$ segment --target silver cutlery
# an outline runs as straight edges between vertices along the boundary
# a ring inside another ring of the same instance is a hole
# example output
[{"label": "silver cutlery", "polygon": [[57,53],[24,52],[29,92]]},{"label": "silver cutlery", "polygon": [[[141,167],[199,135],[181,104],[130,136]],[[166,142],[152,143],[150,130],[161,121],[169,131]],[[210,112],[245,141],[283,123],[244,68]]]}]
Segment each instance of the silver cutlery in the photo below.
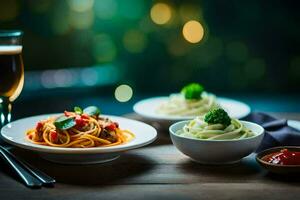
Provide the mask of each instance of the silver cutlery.
[{"label": "silver cutlery", "polygon": [[36,168],[23,161],[18,158],[4,147],[0,144],[0,153],[5,161],[8,162],[6,163],[12,167],[12,168],[25,184],[27,186],[31,188],[41,188],[41,186],[45,186],[50,187],[54,186],[56,180],[52,178]]}]

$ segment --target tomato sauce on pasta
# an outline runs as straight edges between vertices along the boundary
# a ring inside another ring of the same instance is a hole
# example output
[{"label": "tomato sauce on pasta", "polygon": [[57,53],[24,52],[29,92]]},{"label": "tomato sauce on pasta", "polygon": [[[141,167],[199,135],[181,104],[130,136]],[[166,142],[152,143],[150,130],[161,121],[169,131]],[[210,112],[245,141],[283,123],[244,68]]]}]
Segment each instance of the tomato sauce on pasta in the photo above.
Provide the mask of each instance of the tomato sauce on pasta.
[{"label": "tomato sauce on pasta", "polygon": [[83,148],[100,147],[105,147],[117,145],[125,143],[130,141],[134,138],[134,134],[127,130],[120,129],[119,124],[110,120],[109,118],[102,117],[98,114],[94,115],[90,115],[83,112],[81,113],[71,112],[65,111],[64,115],[56,117],[51,117],[47,119],[41,121],[37,123],[36,127],[27,131],[26,135],[27,139],[33,143],[43,145],[58,147]]}]

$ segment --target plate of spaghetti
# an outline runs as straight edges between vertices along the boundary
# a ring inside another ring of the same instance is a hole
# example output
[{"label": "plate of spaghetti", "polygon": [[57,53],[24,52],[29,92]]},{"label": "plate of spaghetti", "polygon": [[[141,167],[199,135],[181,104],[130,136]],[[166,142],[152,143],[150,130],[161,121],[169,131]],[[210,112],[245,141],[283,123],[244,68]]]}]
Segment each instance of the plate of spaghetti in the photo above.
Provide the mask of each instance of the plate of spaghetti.
[{"label": "plate of spaghetti", "polygon": [[181,92],[172,94],[168,96],[164,96],[145,99],[140,101],[135,104],[133,108],[135,112],[143,117],[152,121],[158,121],[164,125],[169,125],[176,121],[191,119],[195,118],[197,116],[203,116],[209,111],[219,106],[223,108],[228,112],[231,117],[240,119],[246,116],[250,113],[250,107],[242,102],[227,98],[222,97],[218,97],[215,95],[206,91],[202,85],[197,83],[191,83],[182,88]]},{"label": "plate of spaghetti", "polygon": [[132,149],[144,146],[152,142],[156,139],[157,133],[155,129],[149,125],[141,122],[121,117],[100,114],[100,110],[96,106],[91,106],[84,109],[75,106],[74,111],[66,111],[61,114],[49,114],[30,117],[18,120],[11,123],[2,128],[1,133],[4,139],[11,144],[26,149],[32,150],[38,153],[44,158],[54,162],[72,164],[86,164],[99,163],[109,161],[119,157],[122,152]]}]

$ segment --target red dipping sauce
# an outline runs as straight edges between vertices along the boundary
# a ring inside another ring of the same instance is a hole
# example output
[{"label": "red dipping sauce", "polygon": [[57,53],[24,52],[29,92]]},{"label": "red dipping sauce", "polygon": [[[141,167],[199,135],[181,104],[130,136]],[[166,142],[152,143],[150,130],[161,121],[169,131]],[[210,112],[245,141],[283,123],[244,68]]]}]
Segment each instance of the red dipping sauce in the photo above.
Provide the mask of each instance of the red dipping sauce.
[{"label": "red dipping sauce", "polygon": [[262,156],[262,160],[273,164],[284,165],[300,165],[300,152],[295,151],[291,151],[287,149],[283,149],[279,152],[277,152],[266,155],[263,158]]}]

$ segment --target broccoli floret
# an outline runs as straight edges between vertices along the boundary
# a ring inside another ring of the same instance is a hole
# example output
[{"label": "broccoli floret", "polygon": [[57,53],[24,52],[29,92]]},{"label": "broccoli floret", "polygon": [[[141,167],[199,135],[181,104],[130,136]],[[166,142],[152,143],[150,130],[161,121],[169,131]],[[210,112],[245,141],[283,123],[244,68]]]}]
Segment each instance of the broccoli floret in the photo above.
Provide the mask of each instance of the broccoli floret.
[{"label": "broccoli floret", "polygon": [[205,115],[204,120],[206,122],[209,124],[222,124],[226,126],[230,125],[231,123],[231,118],[229,117],[227,112],[221,108],[217,108],[210,111]]},{"label": "broccoli floret", "polygon": [[184,95],[185,99],[201,99],[201,95],[204,90],[203,86],[197,83],[192,83],[187,85],[181,90],[181,93]]}]

